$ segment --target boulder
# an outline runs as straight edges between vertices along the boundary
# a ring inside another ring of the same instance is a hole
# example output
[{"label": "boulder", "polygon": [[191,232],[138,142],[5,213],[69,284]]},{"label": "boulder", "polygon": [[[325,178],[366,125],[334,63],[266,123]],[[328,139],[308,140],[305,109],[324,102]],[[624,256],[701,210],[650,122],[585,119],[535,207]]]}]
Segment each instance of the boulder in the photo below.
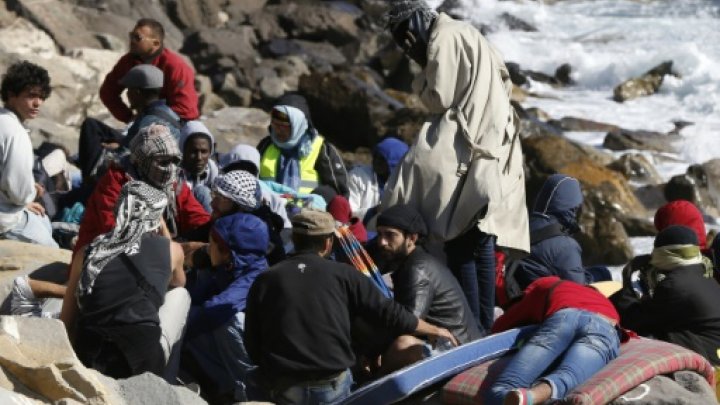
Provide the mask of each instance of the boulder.
[{"label": "boulder", "polygon": [[637,153],[630,153],[623,155],[617,160],[608,165],[608,168],[622,173],[627,179],[647,184],[658,184],[662,182],[662,179],[652,163],[644,155]]},{"label": "boulder", "polygon": [[222,9],[226,11],[232,20],[240,20],[249,15],[256,13],[264,8],[268,0],[227,0],[221,3]]},{"label": "boulder", "polygon": [[[110,49],[122,52],[126,52],[129,46],[128,39],[128,34],[133,28],[136,22],[134,18],[105,10],[101,10],[94,8],[75,6],[73,10],[74,14],[90,32],[95,33],[96,37],[101,36],[99,40],[103,48]],[[173,49],[178,49],[178,43],[169,38],[165,40],[165,45]],[[102,37],[107,37],[104,41]]]},{"label": "boulder", "polygon": [[72,5],[63,2],[52,0],[17,0],[18,11],[21,15],[34,22],[48,33],[55,41],[61,51],[66,52],[74,48],[84,47],[97,48],[102,48],[101,44],[93,34],[85,28],[84,24],[74,15]]},{"label": "boulder", "polygon": [[78,147],[79,131],[77,127],[62,125],[52,120],[42,117],[38,117],[27,122],[26,125],[30,130],[33,147],[36,148],[44,142],[49,142],[59,144],[63,146],[72,154],[78,153]]},{"label": "boulder", "polygon": [[653,220],[643,217],[619,216],[618,219],[622,224],[629,237],[637,237],[656,236],[657,232]]},{"label": "boulder", "polygon": [[326,42],[317,42],[295,39],[274,39],[263,46],[264,54],[273,58],[295,55],[302,57],[311,70],[324,73],[332,71],[337,67],[341,67],[347,64],[347,59],[342,52],[332,45]]},{"label": "boulder", "polygon": [[30,317],[0,316],[0,372],[0,399],[17,399],[18,404],[42,403],[73,404],[81,403],[95,405],[157,404],[162,405],[179,404],[184,405],[207,404],[201,398],[185,388],[172,386],[159,377],[148,373],[121,380],[114,380],[84,366],[77,358],[67,336],[65,327],[60,320]]},{"label": "boulder", "polygon": [[168,15],[180,29],[197,30],[207,27],[214,28],[221,26],[220,16],[220,8],[216,0],[174,0],[167,3],[167,9]]},{"label": "boulder", "polygon": [[665,75],[678,75],[672,69],[673,61],[666,61],[648,71],[640,77],[627,80],[614,88],[613,99],[618,102],[623,102],[632,99],[653,94],[659,89],[662,84]]},{"label": "boulder", "polygon": [[649,212],[654,212],[668,201],[665,198],[664,192],[665,184],[660,184],[658,185],[647,185],[636,188],[634,192],[638,199]]},{"label": "boulder", "polygon": [[256,35],[260,42],[265,43],[275,39],[282,39],[287,37],[287,34],[281,26],[278,20],[278,16],[275,14],[262,9],[249,15],[246,22],[253,27],[254,27]]},{"label": "boulder", "polygon": [[393,118],[394,113],[405,106],[401,103],[387,94],[374,82],[370,79],[371,75],[363,75],[351,72],[331,72],[329,73],[315,73],[301,77],[299,89],[302,94],[306,96],[312,112],[313,122],[320,132],[341,149],[352,150],[360,146],[373,146],[386,131],[385,122]]},{"label": "boulder", "polygon": [[603,142],[603,147],[612,150],[618,151],[631,149],[656,151],[658,152],[677,153],[677,149],[676,144],[683,139],[680,135],[673,135],[650,131],[636,131],[621,129],[609,131]]},{"label": "boulder", "polygon": [[269,11],[277,13],[280,24],[291,38],[295,38],[313,41],[326,41],[336,46],[340,46],[357,40],[358,30],[355,20],[363,15],[362,10],[346,2],[310,2],[302,3],[290,2],[282,5],[265,7]]},{"label": "boulder", "polygon": [[611,124],[594,121],[575,117],[564,117],[559,120],[553,120],[549,122],[558,127],[564,131],[583,132],[607,132],[621,130],[618,126]]},{"label": "boulder", "polygon": [[[584,236],[577,237],[583,248],[585,264],[622,264],[632,257],[632,252],[625,232],[618,218],[622,216],[646,216],[645,209],[635,196],[627,181],[622,175],[607,168],[595,161],[586,150],[566,139],[559,136],[548,135],[527,138],[522,140],[526,166],[526,183],[529,196],[535,196],[549,174],[563,173],[577,178],[581,183],[585,200],[581,219]],[[529,197],[527,203],[532,203],[535,197]]]},{"label": "boulder", "polygon": [[57,282],[65,282],[71,257],[71,250],[55,249],[38,245],[8,240],[0,240],[0,302],[2,306],[0,313],[9,313],[9,302],[7,298],[11,292],[13,281],[17,276],[30,275],[34,278]]},{"label": "boulder", "polygon": [[207,28],[194,32],[186,38],[181,51],[189,56],[195,65],[197,72],[213,77],[224,74],[235,69],[248,69],[256,64],[259,58],[255,48],[258,42],[253,28],[249,26],[242,26],[231,30],[220,28]]},{"label": "boulder", "polygon": [[213,134],[217,143],[217,149],[220,150],[228,151],[238,144],[243,143],[248,144],[253,146],[257,145],[262,138],[268,135],[268,128],[270,124],[270,115],[263,110],[252,108],[227,107],[214,112],[208,116],[205,122],[208,128]]}]

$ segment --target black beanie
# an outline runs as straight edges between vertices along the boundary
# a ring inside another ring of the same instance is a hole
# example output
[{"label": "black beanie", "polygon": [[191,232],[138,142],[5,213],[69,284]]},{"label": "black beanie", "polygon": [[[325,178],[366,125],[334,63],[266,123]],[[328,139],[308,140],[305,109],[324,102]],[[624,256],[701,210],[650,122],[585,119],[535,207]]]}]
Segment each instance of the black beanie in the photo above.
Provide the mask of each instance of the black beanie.
[{"label": "black beanie", "polygon": [[403,204],[399,204],[389,208],[381,213],[378,217],[376,224],[378,226],[385,226],[399,229],[408,233],[415,233],[423,236],[427,234],[427,227],[420,213],[414,208],[408,205]]},{"label": "black beanie", "polygon": [[661,231],[655,238],[654,247],[660,247],[672,245],[691,245],[698,246],[699,243],[697,235],[691,228],[679,225],[672,225]]}]

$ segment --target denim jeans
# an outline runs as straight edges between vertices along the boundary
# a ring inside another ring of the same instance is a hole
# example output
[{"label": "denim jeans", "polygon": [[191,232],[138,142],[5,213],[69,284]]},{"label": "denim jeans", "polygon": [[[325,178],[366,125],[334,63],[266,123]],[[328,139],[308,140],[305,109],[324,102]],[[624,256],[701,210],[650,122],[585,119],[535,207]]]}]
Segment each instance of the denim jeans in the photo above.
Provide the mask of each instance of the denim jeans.
[{"label": "denim jeans", "polygon": [[14,228],[1,235],[0,238],[14,240],[41,245],[54,248],[58,248],[58,244],[52,237],[52,226],[47,215],[41,216],[34,213],[24,208],[19,222]]},{"label": "denim jeans", "polygon": [[308,382],[297,384],[281,390],[271,392],[269,400],[279,405],[316,405],[333,404],[349,396],[353,382],[352,373],[348,370],[346,370],[339,375],[331,380],[313,383],[314,382]]},{"label": "denim jeans", "polygon": [[486,234],[473,227],[471,230],[453,240],[446,242],[445,249],[448,266],[459,281],[471,310],[482,329],[489,331],[494,321],[495,293],[495,273],[494,236]]},{"label": "denim jeans", "polygon": [[572,389],[584,382],[617,356],[619,352],[619,339],[617,330],[608,320],[596,314],[579,309],[567,308],[557,312],[544,321],[527,343],[523,345],[500,374],[486,395],[485,404],[502,404],[505,396],[512,389],[530,387],[539,380],[546,382],[552,387],[552,399],[561,399]]},{"label": "denim jeans", "polygon": [[185,342],[187,346],[202,369],[217,385],[219,394],[232,393],[236,401],[247,401],[246,388],[246,381],[249,371],[254,368],[245,349],[243,338],[245,312],[239,312],[224,325]]},{"label": "denim jeans", "polygon": [[193,195],[196,199],[203,207],[207,213],[212,213],[211,201],[212,201],[211,191],[209,187],[203,184],[196,184],[193,188]]}]

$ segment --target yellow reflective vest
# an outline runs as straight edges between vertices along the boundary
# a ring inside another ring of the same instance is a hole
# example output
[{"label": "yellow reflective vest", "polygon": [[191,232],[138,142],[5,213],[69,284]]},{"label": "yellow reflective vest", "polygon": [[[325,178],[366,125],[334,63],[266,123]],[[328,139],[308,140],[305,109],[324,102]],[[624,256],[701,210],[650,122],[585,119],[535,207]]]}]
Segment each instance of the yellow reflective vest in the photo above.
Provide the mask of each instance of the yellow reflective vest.
[{"label": "yellow reflective vest", "polygon": [[[308,194],[319,185],[319,177],[318,173],[315,169],[315,165],[321,151],[324,141],[323,136],[317,135],[313,141],[310,153],[299,162],[300,170],[300,185],[297,191],[300,193]],[[261,156],[260,165],[260,172],[259,176],[260,180],[276,181],[281,150],[272,141]]]}]

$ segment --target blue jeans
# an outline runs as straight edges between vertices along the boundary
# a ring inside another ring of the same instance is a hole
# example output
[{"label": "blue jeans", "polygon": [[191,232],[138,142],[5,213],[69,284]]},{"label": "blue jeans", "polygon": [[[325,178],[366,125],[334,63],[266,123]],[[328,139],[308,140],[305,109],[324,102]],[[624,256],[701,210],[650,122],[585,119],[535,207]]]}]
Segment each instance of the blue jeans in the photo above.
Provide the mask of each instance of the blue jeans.
[{"label": "blue jeans", "polygon": [[185,342],[187,346],[202,369],[218,387],[219,394],[232,393],[236,401],[247,401],[246,388],[247,375],[254,367],[250,361],[242,338],[245,316],[244,312],[239,312],[224,325]]},{"label": "blue jeans", "polygon": [[520,348],[486,394],[485,404],[502,404],[505,396],[512,389],[530,387],[539,380],[546,382],[552,387],[552,399],[562,399],[570,390],[584,382],[617,356],[619,352],[619,339],[617,330],[608,320],[596,314],[579,309],[567,308],[557,312],[545,320],[525,345]]},{"label": "blue jeans", "polygon": [[448,266],[459,281],[471,310],[482,329],[489,331],[494,321],[495,293],[495,273],[494,236],[486,234],[473,227],[471,230],[453,240],[446,242],[445,249]]},{"label": "blue jeans", "polygon": [[207,213],[212,213],[211,201],[212,201],[211,191],[209,187],[203,184],[196,184],[193,188],[193,195],[196,199],[203,207]]},{"label": "blue jeans", "polygon": [[276,391],[270,392],[270,401],[279,405],[316,405],[333,404],[349,396],[353,382],[352,373],[348,370],[346,370],[339,375],[331,380],[313,383],[314,382],[307,382],[298,384]]},{"label": "blue jeans", "polygon": [[41,245],[54,248],[59,248],[58,244],[52,237],[52,226],[47,215],[41,216],[34,213],[26,209],[23,209],[20,222],[12,229],[0,236],[0,238],[14,240]]}]

